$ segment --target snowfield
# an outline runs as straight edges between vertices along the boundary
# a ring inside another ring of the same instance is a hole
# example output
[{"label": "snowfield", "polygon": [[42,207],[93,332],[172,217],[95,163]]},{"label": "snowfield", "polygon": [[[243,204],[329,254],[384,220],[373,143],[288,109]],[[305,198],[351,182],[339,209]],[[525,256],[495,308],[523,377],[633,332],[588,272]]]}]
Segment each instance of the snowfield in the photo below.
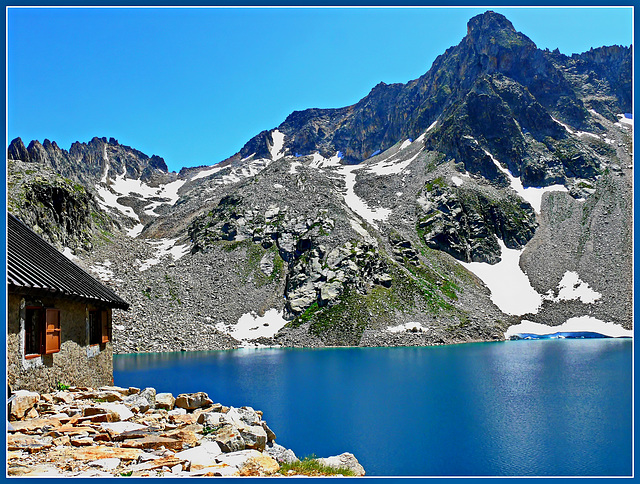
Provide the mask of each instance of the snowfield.
[{"label": "snowfield", "polygon": [[508,315],[520,315],[537,312],[543,300],[542,296],[532,287],[528,278],[519,265],[519,258],[524,249],[519,250],[507,248],[503,241],[498,239],[501,250],[501,261],[493,265],[483,262],[459,263],[478,276],[491,291],[491,299],[498,308]]},{"label": "snowfield", "polygon": [[505,333],[505,338],[508,339],[512,336],[525,333],[540,335],[554,334],[560,332],[593,332],[602,334],[611,337],[633,337],[633,330],[627,330],[614,323],[606,322],[590,316],[572,317],[560,326],[550,326],[525,320],[517,325],[510,326]]}]

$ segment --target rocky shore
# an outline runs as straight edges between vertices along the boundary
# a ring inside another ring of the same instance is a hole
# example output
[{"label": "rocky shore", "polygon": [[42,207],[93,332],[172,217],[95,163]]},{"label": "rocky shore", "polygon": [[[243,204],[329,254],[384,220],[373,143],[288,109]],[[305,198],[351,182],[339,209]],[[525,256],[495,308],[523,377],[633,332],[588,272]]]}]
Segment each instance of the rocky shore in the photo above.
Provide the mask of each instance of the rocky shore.
[{"label": "rocky shore", "polygon": [[[7,472],[9,476],[86,477],[134,476],[139,477],[241,476],[298,475],[295,464],[299,461],[294,452],[276,443],[276,435],[262,418],[262,412],[248,407],[234,408],[215,403],[203,392],[174,396],[169,393],[158,393],[152,388],[139,389],[110,386],[98,388],[71,387],[44,394],[24,390],[16,391],[10,404],[10,425],[7,437]],[[364,475],[365,471],[352,454],[345,454],[317,460],[318,467],[334,474]],[[287,464],[287,470],[280,469]]]}]

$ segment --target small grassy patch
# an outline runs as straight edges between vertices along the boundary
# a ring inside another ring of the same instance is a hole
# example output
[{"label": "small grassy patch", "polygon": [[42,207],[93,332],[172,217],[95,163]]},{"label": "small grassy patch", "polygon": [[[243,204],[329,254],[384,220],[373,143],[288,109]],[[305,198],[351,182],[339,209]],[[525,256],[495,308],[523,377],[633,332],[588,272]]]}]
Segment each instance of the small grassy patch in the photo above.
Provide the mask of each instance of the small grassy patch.
[{"label": "small grassy patch", "polygon": [[209,435],[216,432],[221,428],[222,428],[222,425],[210,426],[205,425],[202,430],[202,434],[205,435]]},{"label": "small grassy patch", "polygon": [[310,476],[326,476],[335,475],[352,476],[356,475],[349,469],[345,468],[335,468],[322,464],[313,454],[299,461],[290,464],[286,463],[282,463],[279,472],[284,475],[288,475],[291,469],[296,474]]}]

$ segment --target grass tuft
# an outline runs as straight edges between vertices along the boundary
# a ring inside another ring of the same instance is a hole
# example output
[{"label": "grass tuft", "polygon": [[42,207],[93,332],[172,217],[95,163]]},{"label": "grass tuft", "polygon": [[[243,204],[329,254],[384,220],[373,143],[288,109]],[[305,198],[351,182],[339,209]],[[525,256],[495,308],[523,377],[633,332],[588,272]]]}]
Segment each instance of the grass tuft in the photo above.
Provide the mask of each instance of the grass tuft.
[{"label": "grass tuft", "polygon": [[350,469],[341,467],[337,468],[331,467],[323,464],[313,455],[305,457],[303,460],[290,463],[282,463],[279,472],[284,475],[290,475],[289,471],[294,471],[291,474],[310,476],[329,476],[334,475],[353,476],[355,475]]}]

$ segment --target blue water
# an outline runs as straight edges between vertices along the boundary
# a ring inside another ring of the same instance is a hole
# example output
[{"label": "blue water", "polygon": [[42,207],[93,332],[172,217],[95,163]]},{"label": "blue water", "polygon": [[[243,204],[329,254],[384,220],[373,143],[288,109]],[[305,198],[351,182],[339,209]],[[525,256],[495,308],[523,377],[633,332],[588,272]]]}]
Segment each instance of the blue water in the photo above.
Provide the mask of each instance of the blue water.
[{"label": "blue water", "polygon": [[632,341],[628,339],[550,339],[431,347],[239,350],[193,353],[119,355],[114,358],[115,384],[123,386],[154,387],[160,392],[207,392],[214,401],[233,406],[248,405],[264,411],[264,418],[277,434],[277,442],[293,450],[300,457],[312,454],[327,456],[352,451],[370,475],[476,476],[607,476],[632,474]]}]

